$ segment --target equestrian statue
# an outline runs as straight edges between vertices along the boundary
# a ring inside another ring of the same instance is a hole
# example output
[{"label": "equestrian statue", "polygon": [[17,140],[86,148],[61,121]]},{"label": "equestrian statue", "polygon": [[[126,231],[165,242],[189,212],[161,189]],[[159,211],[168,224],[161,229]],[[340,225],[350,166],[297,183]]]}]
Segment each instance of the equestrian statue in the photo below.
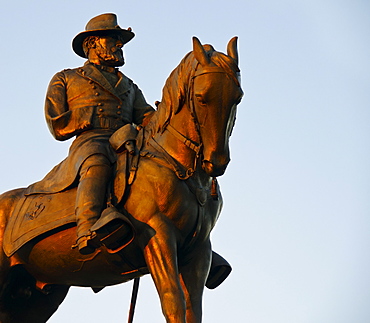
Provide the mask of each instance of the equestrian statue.
[{"label": "equestrian statue", "polygon": [[127,282],[150,273],[158,292],[164,317],[167,323],[199,323],[202,319],[202,295],[205,286],[212,289],[221,284],[231,271],[230,264],[211,249],[210,234],[222,209],[222,198],[216,177],[223,175],[230,160],[229,139],[235,122],[237,105],[243,96],[238,65],[237,38],[232,38],[227,47],[227,55],[216,51],[211,45],[202,45],[197,38],[193,37],[193,49],[172,72],[165,83],[161,102],[156,102],[156,109],[147,103],[139,87],[117,68],[125,64],[122,47],[135,36],[131,29],[124,29],[118,26],[116,14],[108,13],[93,18],[87,23],[86,28],[73,39],[72,48],[76,54],[88,60],[82,67],[64,70],[56,74],[50,82],[45,99],[45,115],[48,126],[55,139],[63,141],[75,137],[66,159],[53,168],[42,180],[27,187],[3,193],[0,197],[0,239],[2,247],[0,253],[0,323],[44,323],[50,318],[67,295],[70,286],[91,287],[96,293],[106,286]]}]

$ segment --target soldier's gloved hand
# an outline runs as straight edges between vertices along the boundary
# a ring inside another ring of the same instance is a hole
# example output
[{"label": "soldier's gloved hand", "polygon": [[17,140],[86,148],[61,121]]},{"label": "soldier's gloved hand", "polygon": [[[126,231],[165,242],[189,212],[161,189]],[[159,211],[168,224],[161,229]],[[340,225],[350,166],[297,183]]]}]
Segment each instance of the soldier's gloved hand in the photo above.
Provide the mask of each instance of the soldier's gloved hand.
[{"label": "soldier's gloved hand", "polygon": [[126,141],[124,145],[126,150],[128,151],[128,153],[132,155],[133,153],[134,155],[135,149],[135,142],[133,140],[130,140]]}]

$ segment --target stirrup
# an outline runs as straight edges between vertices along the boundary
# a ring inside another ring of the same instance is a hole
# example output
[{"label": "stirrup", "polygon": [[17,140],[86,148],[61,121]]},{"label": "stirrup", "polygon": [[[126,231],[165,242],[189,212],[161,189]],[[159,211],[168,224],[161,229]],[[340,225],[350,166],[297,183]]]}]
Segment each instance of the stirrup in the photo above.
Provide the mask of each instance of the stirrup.
[{"label": "stirrup", "polygon": [[72,245],[72,249],[78,248],[79,252],[84,255],[92,254],[99,247],[98,242],[96,238],[96,234],[92,233],[92,234],[82,236],[77,238],[76,244]]},{"label": "stirrup", "polygon": [[102,212],[101,216],[95,224],[91,227],[90,231],[96,235],[96,240],[100,241],[101,244],[105,245],[107,249],[114,250],[126,245],[132,241],[134,236],[134,229],[131,223],[128,218],[121,213],[114,207],[109,207]]}]

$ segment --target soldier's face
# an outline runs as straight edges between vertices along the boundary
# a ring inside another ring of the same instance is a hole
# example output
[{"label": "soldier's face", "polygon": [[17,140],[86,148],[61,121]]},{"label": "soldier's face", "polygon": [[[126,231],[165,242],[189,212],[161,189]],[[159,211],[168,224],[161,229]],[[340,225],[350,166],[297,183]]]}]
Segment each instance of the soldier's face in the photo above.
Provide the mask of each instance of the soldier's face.
[{"label": "soldier's face", "polygon": [[98,57],[101,65],[113,66],[116,67],[124,65],[125,61],[124,60],[122,46],[123,48],[123,42],[117,37],[106,36],[102,36],[95,42],[96,46],[95,49],[97,57]]}]

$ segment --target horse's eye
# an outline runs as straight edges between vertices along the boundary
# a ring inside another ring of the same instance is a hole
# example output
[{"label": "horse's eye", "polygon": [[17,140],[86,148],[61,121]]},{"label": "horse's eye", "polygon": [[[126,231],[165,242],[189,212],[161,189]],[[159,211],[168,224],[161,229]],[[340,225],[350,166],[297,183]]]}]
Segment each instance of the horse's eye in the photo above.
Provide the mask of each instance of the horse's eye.
[{"label": "horse's eye", "polygon": [[198,94],[196,94],[195,97],[197,101],[200,105],[205,106],[206,104],[206,103],[202,96]]}]

